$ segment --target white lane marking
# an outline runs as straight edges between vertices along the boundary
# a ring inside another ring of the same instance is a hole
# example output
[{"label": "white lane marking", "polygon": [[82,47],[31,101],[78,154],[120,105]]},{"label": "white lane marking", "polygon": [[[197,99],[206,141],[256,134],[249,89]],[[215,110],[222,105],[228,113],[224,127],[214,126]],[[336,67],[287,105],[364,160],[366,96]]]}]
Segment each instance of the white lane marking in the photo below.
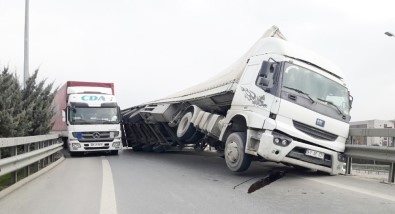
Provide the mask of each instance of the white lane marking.
[{"label": "white lane marking", "polygon": [[380,193],[367,190],[355,187],[343,185],[338,183],[327,181],[325,181],[321,179],[310,178],[302,177],[302,178],[316,182],[323,184],[329,185],[335,187],[354,192],[378,198],[388,200],[395,202],[395,197],[391,195],[382,194]]},{"label": "white lane marking", "polygon": [[101,198],[100,213],[103,214],[117,214],[117,210],[115,193],[114,189],[113,178],[111,168],[109,163],[107,159],[102,159],[102,164],[103,174]]}]

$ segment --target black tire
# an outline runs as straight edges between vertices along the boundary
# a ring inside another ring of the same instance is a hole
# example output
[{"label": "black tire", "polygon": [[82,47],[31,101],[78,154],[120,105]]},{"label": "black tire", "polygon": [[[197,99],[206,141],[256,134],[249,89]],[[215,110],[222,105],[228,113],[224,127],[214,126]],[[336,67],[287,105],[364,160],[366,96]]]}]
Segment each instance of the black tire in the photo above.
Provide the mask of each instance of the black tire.
[{"label": "black tire", "polygon": [[242,172],[248,169],[251,163],[251,155],[247,154],[245,154],[246,134],[247,133],[241,132],[235,132],[231,134],[230,134],[227,139],[225,145],[225,152],[224,150],[225,160],[227,165],[230,170],[236,172]]},{"label": "black tire", "polygon": [[133,145],[132,147],[133,151],[138,152],[142,151],[142,145],[140,144],[136,145]]},{"label": "black tire", "polygon": [[193,116],[192,112],[188,112],[184,114],[184,115],[181,119],[179,125],[178,123],[177,132],[177,137],[181,140],[186,140],[192,137],[196,131],[196,129],[193,125],[191,121]]},{"label": "black tire", "polygon": [[153,151],[158,153],[162,153],[166,151],[166,148],[162,145],[158,145],[153,147]]},{"label": "black tire", "polygon": [[195,144],[205,136],[204,134],[196,130],[195,131],[190,138],[189,138],[183,141],[187,142],[185,143]]},{"label": "black tire", "polygon": [[110,153],[112,155],[118,155],[119,151],[117,150],[111,150]]},{"label": "black tire", "polygon": [[63,148],[66,149],[67,149],[68,145],[67,147],[67,140],[69,140],[65,137],[60,138],[62,139],[63,143]]},{"label": "black tire", "polygon": [[80,156],[80,153],[78,152],[69,152],[70,156],[72,157],[76,157]]},{"label": "black tire", "polygon": [[142,151],[147,152],[152,152],[153,150],[153,146],[155,145],[149,144],[145,145],[142,146]]}]

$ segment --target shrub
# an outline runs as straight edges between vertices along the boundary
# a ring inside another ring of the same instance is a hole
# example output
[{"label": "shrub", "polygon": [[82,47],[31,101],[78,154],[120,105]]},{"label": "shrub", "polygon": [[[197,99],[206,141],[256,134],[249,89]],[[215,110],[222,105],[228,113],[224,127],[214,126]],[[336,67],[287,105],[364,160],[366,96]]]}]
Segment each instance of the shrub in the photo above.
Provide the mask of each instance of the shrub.
[{"label": "shrub", "polygon": [[33,135],[47,134],[50,130],[52,126],[51,119],[54,113],[51,105],[54,97],[54,91],[52,93],[53,83],[47,85],[44,80],[37,83],[38,70],[36,70],[32,76],[26,81],[26,86],[23,90],[19,83],[16,75],[10,73],[8,68],[6,66],[0,74],[0,137],[13,137]]}]

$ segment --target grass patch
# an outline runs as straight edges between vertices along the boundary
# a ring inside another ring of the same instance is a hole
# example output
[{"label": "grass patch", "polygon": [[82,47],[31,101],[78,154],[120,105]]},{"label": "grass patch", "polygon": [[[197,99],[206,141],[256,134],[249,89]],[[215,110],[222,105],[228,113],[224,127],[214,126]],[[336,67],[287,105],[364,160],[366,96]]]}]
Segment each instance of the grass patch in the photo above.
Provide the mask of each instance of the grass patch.
[{"label": "grass patch", "polygon": [[9,174],[6,174],[2,176],[0,176],[0,191],[6,188],[11,185],[12,185],[12,177],[11,173],[7,173]]}]

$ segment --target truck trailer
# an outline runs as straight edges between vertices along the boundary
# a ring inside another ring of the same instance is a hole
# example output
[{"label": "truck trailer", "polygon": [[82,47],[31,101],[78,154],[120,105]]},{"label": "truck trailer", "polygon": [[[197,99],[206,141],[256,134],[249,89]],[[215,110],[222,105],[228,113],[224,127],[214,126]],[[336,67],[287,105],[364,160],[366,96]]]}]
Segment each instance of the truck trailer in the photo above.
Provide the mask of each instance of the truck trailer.
[{"label": "truck trailer", "polygon": [[271,161],[299,167],[307,168],[332,174],[339,174],[343,168],[345,143],[348,136],[352,98],[344,81],[343,71],[327,60],[309,51],[288,42],[277,26],[273,26],[236,62],[220,74],[202,83],[167,97],[122,110],[125,143],[136,151],[154,151],[161,152],[174,147],[183,148],[187,146],[203,149],[209,146],[223,152],[226,163],[229,169],[236,172],[246,171],[253,160]]},{"label": "truck trailer", "polygon": [[87,82],[73,81],[67,81],[64,85],[57,90],[54,99],[54,105],[55,115],[53,119],[53,124],[52,132],[60,135],[69,151],[71,156],[82,154],[86,152],[99,151],[107,151],[116,156],[122,147],[121,141],[120,116],[120,109],[116,101],[114,94],[114,83]]}]

